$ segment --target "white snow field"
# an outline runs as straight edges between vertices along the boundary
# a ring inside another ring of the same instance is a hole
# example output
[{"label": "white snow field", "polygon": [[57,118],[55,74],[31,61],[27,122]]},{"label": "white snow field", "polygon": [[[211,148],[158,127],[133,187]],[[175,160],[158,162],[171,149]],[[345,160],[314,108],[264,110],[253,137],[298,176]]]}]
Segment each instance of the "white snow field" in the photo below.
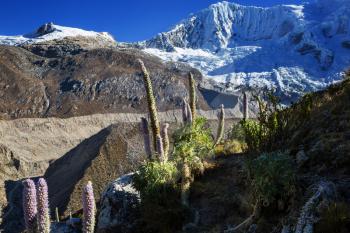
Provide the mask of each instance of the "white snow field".
[{"label": "white snow field", "polygon": [[41,42],[53,40],[58,39],[62,39],[66,37],[75,37],[79,36],[86,37],[93,37],[98,38],[102,40],[114,41],[114,39],[109,33],[105,32],[100,32],[88,31],[76,28],[60,26],[52,23],[48,23],[39,28],[38,30],[32,33],[27,34],[23,35],[11,36],[0,36],[0,44],[18,46],[24,44],[28,44]]}]

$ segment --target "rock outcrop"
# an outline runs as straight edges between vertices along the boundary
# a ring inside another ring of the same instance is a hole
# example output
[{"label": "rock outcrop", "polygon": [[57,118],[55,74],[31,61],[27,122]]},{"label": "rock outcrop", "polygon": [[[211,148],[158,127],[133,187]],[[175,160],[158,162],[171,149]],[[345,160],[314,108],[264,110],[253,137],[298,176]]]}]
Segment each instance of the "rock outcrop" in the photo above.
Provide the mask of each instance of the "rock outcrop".
[{"label": "rock outcrop", "polygon": [[103,233],[112,232],[116,232],[131,233],[135,231],[134,227],[137,227],[138,205],[140,201],[140,196],[137,190],[132,187],[132,173],[123,176],[114,181],[108,185],[106,189],[103,193],[101,199],[100,206],[100,212],[98,220],[97,232]]}]

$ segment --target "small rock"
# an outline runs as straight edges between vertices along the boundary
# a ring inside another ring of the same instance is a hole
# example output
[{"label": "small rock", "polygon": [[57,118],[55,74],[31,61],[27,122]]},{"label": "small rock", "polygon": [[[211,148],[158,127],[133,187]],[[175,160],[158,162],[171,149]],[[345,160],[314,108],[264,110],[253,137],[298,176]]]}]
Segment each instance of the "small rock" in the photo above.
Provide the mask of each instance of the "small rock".
[{"label": "small rock", "polygon": [[249,228],[247,232],[248,233],[255,233],[257,229],[257,225],[256,224],[252,224]]},{"label": "small rock", "polygon": [[309,159],[304,151],[305,150],[300,150],[296,155],[296,161],[299,167],[300,166],[301,166]]},{"label": "small rock", "polygon": [[290,226],[288,225],[284,225],[282,229],[281,233],[290,233],[291,231]]},{"label": "small rock", "polygon": [[71,218],[67,220],[66,223],[68,225],[74,227],[79,227],[82,223],[81,219],[79,218]]}]

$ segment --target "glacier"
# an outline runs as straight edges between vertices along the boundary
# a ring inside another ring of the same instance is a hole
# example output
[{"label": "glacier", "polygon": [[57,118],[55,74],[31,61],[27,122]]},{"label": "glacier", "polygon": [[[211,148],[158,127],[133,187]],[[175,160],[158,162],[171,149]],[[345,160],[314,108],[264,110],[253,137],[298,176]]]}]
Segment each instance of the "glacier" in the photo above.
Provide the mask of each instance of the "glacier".
[{"label": "glacier", "polygon": [[223,84],[228,92],[236,92],[243,89],[268,87],[277,91],[284,101],[295,100],[307,92],[320,90],[342,79],[344,72],[350,65],[350,0],[318,0],[298,5],[279,5],[271,7],[265,7],[245,6],[225,1],[214,4],[182,21],[167,32],[160,33],[150,40],[142,41],[137,44],[146,52],[158,56],[166,61],[181,62],[187,63],[201,71],[208,78]]}]

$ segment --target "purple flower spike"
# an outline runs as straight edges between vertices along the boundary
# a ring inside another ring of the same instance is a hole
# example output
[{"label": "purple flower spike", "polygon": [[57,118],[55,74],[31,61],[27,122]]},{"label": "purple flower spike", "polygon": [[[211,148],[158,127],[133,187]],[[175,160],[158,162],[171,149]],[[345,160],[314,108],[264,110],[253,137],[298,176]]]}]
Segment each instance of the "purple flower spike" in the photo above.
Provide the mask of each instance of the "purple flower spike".
[{"label": "purple flower spike", "polygon": [[83,213],[84,217],[83,222],[83,232],[86,233],[92,233],[94,232],[95,222],[95,216],[96,208],[94,195],[93,191],[92,182],[88,181],[87,185],[84,187],[82,195],[83,209]]},{"label": "purple flower spike", "polygon": [[51,225],[49,212],[48,193],[48,187],[46,182],[44,178],[40,178],[37,184],[37,193],[38,217],[37,215],[38,223],[38,229],[40,233],[49,233],[50,231],[50,223]]},{"label": "purple flower spike", "polygon": [[36,190],[34,182],[30,179],[27,179],[23,181],[23,210],[24,214],[25,226],[28,232],[33,232],[36,227],[37,207]]}]

